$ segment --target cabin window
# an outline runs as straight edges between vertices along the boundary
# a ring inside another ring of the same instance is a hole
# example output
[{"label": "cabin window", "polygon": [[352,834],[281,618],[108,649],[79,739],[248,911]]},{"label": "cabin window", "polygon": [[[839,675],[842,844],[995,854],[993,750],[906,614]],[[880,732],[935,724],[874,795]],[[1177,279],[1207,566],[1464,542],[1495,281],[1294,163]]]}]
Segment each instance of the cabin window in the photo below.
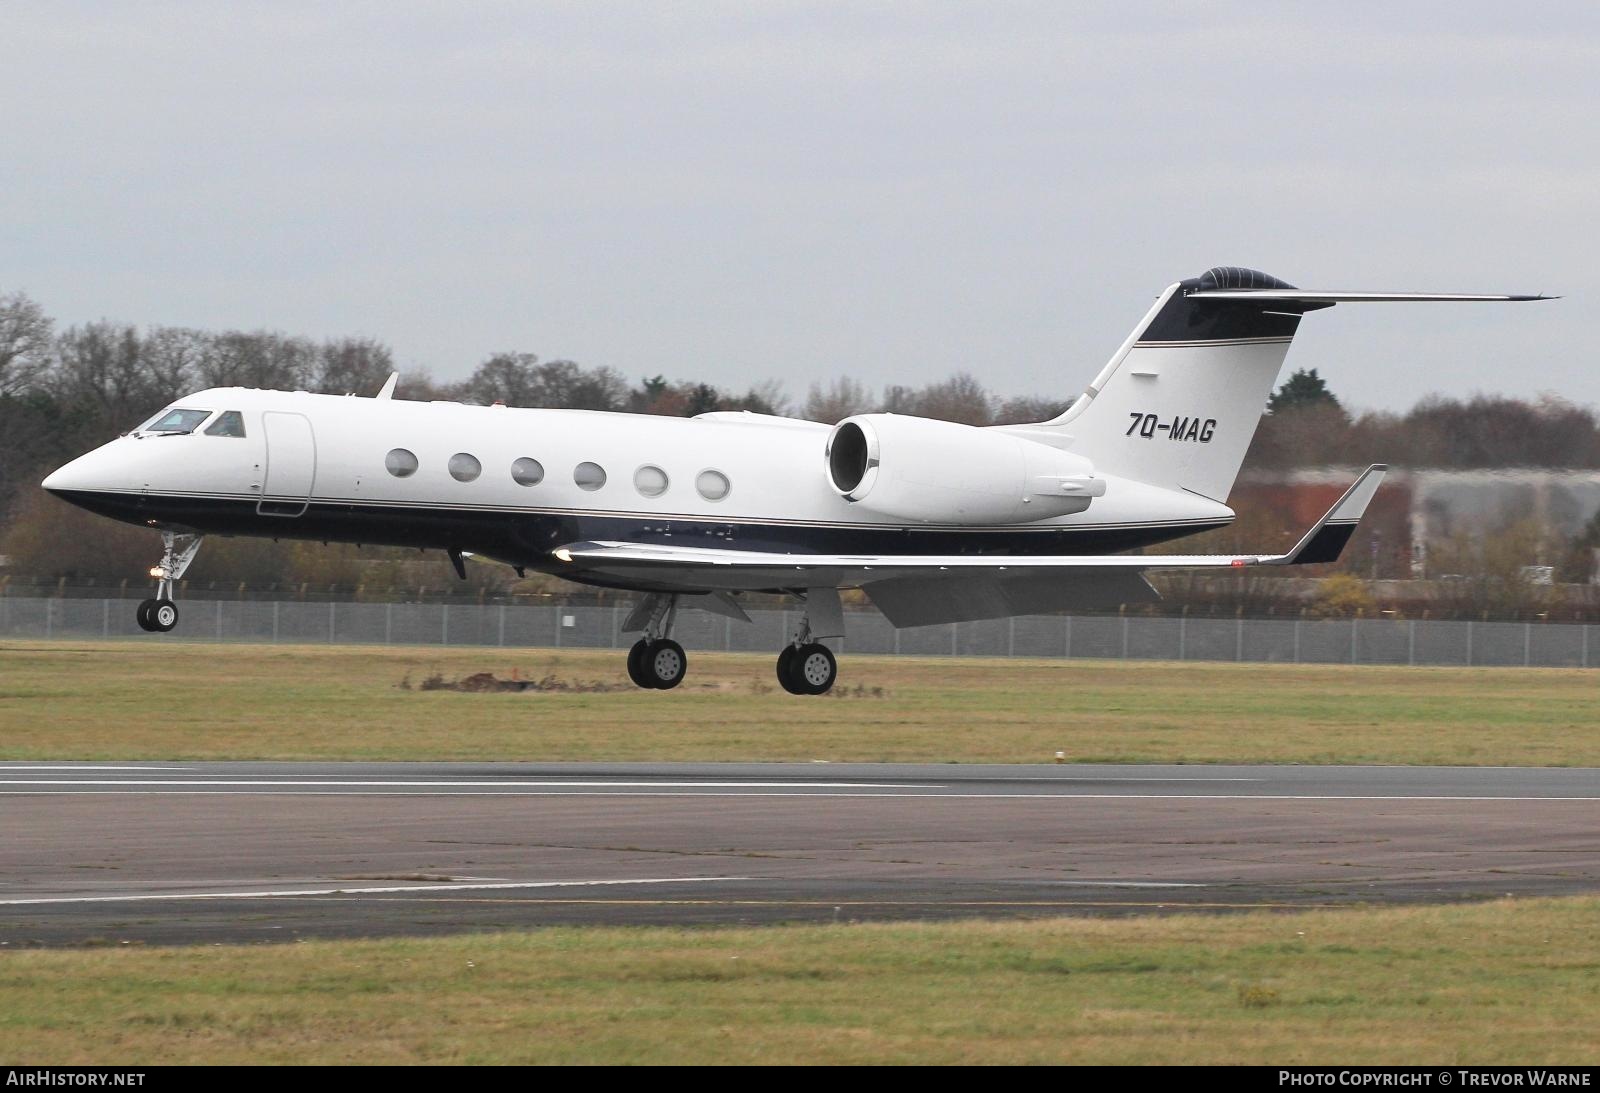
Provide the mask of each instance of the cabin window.
[{"label": "cabin window", "polygon": [[450,457],[447,466],[449,474],[459,482],[469,482],[479,478],[482,469],[480,461],[475,457],[467,453],[458,453]]},{"label": "cabin window", "polygon": [[716,470],[709,469],[700,472],[696,479],[696,487],[701,496],[708,500],[719,501],[727,497],[731,490],[731,484],[726,475]]},{"label": "cabin window", "polygon": [[236,438],[245,438],[246,434],[241,411],[225,411],[205,431],[206,435]]},{"label": "cabin window", "polygon": [[574,473],[574,482],[582,489],[586,491],[596,491],[605,485],[607,477],[604,469],[595,463],[585,461],[576,466]]},{"label": "cabin window", "polygon": [[668,489],[669,479],[665,471],[655,465],[644,465],[637,469],[634,476],[635,486],[639,493],[647,497],[659,497]]},{"label": "cabin window", "polygon": [[173,434],[189,434],[211,414],[210,410],[188,409],[172,409],[147,425],[140,431]]},{"label": "cabin window", "polygon": [[511,467],[511,475],[516,483],[523,486],[533,486],[541,483],[545,475],[545,471],[541,463],[535,459],[528,457],[521,457],[514,461]]},{"label": "cabin window", "polygon": [[400,478],[409,477],[417,471],[419,464],[417,458],[411,451],[401,448],[397,448],[390,451],[385,458],[385,467],[391,475]]}]

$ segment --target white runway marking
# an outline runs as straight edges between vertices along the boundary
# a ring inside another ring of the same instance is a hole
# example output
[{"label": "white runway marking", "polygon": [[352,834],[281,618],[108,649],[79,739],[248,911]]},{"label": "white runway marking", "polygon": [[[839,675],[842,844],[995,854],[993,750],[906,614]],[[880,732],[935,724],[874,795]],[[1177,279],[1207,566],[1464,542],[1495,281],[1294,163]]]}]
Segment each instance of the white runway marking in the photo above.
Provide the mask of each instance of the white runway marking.
[{"label": "white runway marking", "polygon": [[671,884],[701,884],[746,881],[753,879],[745,877],[666,877],[610,880],[423,884],[377,887],[339,887],[308,889],[255,891],[143,893],[103,896],[88,896],[0,899],[0,906],[107,903],[190,900],[223,900],[395,894],[400,893],[565,888],[576,887]]},{"label": "white runway marking", "polygon": [[[484,785],[676,786],[745,787],[808,787],[945,788],[942,784],[853,782],[746,782],[715,780],[691,781],[583,781],[560,779],[537,781],[505,781],[493,779],[472,779],[453,781],[434,779],[370,779],[359,782],[337,780],[339,776],[310,773],[298,776],[305,784]],[[54,772],[90,774],[107,771],[152,772],[177,771],[197,771],[196,778],[172,779],[171,783],[208,784],[195,767],[175,766],[51,765],[39,764],[17,765],[0,764],[0,774],[15,773]],[[1072,783],[1257,783],[1266,779],[1257,777],[1081,776],[1068,779]],[[261,774],[241,777],[224,783],[213,778],[214,784],[302,784],[290,775]],[[1002,777],[988,779],[995,782],[1042,781],[1047,779]],[[106,781],[117,784],[145,784],[133,779],[119,778]],[[66,779],[50,779],[51,784],[73,784]]]},{"label": "white runway marking", "polygon": [[1080,880],[1046,881],[1046,886],[1057,887],[1093,887],[1139,889],[1194,888],[1211,887],[1209,884],[1197,882],[1112,881]]},{"label": "white runway marking", "polygon": [[[510,783],[421,783],[409,790],[293,788],[348,785],[405,786],[409,783],[178,782],[161,783],[168,788],[119,790],[105,787],[149,785],[153,783],[113,781],[82,783],[52,781],[16,782],[0,780],[0,785],[88,786],[33,796],[104,795],[157,795],[385,797],[454,796],[493,797],[624,797],[665,798],[841,798],[926,800],[1127,801],[1245,801],[1490,802],[1525,803],[1550,802],[1600,804],[1600,796],[1404,795],[1306,794],[1102,793],[1044,792],[1031,793],[903,792],[773,791],[720,792],[711,790],[656,791],[625,788],[613,793],[591,788],[502,789]],[[233,790],[186,787],[229,784],[241,788]],[[907,788],[939,790],[938,785]],[[476,788],[426,788],[434,785]]]},{"label": "white runway marking", "polygon": [[62,765],[40,764],[0,764],[0,772],[15,772],[22,773],[42,771],[55,771],[88,773],[119,770],[132,771],[188,771],[196,768],[183,766],[130,765],[126,766],[95,764]]},{"label": "white runway marking", "polygon": [[96,786],[186,786],[395,787],[552,788],[568,787],[589,788],[650,788],[762,789],[766,788],[819,789],[942,789],[947,787],[935,784],[825,782],[635,781],[412,780],[396,779],[360,780],[338,779],[291,779],[266,777],[235,779],[194,778],[190,779],[64,779],[0,779],[0,785]]}]

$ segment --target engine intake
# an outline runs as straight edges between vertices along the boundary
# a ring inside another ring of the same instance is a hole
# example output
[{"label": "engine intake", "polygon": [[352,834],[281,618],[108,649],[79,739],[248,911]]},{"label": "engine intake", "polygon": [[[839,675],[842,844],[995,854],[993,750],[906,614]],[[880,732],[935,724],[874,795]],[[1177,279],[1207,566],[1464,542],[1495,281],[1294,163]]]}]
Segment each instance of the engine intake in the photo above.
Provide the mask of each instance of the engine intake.
[{"label": "engine intake", "polygon": [[889,414],[867,414],[844,419],[831,432],[824,457],[831,487],[843,498],[887,517],[925,523],[1001,524],[1035,521],[1084,511],[1105,489],[1105,479],[1095,477],[1090,460],[999,430]]},{"label": "engine intake", "polygon": [[879,465],[876,452],[872,450],[876,437],[870,438],[859,422],[848,420],[840,423],[830,438],[827,450],[829,472],[834,487],[850,500],[860,500],[852,493],[863,486],[867,475]]}]

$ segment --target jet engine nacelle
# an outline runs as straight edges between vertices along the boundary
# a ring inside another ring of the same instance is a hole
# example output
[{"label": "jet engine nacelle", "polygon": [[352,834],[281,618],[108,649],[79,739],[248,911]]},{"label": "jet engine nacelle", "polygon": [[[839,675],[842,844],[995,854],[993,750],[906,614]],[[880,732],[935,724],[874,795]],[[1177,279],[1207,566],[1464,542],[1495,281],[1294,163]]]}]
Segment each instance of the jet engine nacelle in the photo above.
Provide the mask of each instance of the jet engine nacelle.
[{"label": "jet engine nacelle", "polygon": [[1033,521],[1080,512],[1105,491],[1105,480],[1094,476],[1092,463],[1083,457],[997,430],[923,418],[869,413],[844,419],[831,432],[826,449],[826,466],[831,486],[844,498],[890,518],[929,523],[1001,524]]}]

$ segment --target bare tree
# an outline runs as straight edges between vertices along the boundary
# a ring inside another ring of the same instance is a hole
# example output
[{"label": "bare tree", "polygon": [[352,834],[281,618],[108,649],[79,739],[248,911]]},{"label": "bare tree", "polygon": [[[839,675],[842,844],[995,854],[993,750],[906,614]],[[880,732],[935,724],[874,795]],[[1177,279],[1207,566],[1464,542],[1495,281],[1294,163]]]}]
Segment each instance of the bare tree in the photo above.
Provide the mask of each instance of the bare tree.
[{"label": "bare tree", "polygon": [[155,327],[148,332],[143,343],[144,365],[154,389],[163,393],[163,401],[170,401],[195,388],[199,381],[199,368],[208,353],[212,336],[199,330],[173,327]]},{"label": "bare tree", "polygon": [[788,400],[779,381],[771,380],[750,386],[743,394],[721,393],[719,409],[741,411],[780,416],[788,413]]},{"label": "bare tree", "polygon": [[37,303],[21,292],[0,296],[0,395],[15,394],[30,387],[49,366],[50,358],[52,321]]},{"label": "bare tree", "polygon": [[959,373],[944,381],[927,386],[917,393],[914,401],[915,411],[921,416],[978,426],[987,425],[992,421],[993,411],[990,397],[981,383],[968,373]]},{"label": "bare tree", "polygon": [[499,401],[511,406],[609,410],[620,410],[627,404],[629,393],[627,383],[619,373],[607,368],[586,369],[571,361],[557,360],[541,364],[533,353],[501,353],[490,356],[463,385],[462,395],[466,400],[487,404]]},{"label": "bare tree", "polygon": [[465,400],[482,404],[501,403],[514,406],[532,406],[537,404],[539,386],[536,373],[539,358],[533,353],[496,353],[482,363],[463,385],[461,393]]},{"label": "bare tree", "polygon": [[397,399],[419,401],[444,400],[459,400],[462,395],[462,384],[450,384],[437,382],[428,369],[419,367],[402,371],[394,396]]},{"label": "bare tree", "polygon": [[143,341],[133,326],[102,321],[67,330],[56,339],[56,364],[51,377],[51,387],[66,409],[98,434],[131,427],[162,405],[169,395],[155,385],[143,357]]},{"label": "bare tree", "polygon": [[1005,400],[995,412],[993,420],[994,424],[1026,424],[1046,422],[1059,416],[1070,407],[1072,400],[1064,400],[1038,396],[1021,396]]},{"label": "bare tree", "polygon": [[391,350],[383,343],[367,338],[345,338],[324,342],[318,350],[316,388],[323,393],[375,395],[395,369]]},{"label": "bare tree", "polygon": [[614,411],[623,409],[627,403],[629,391],[628,383],[621,374],[610,368],[601,367],[586,369],[571,361],[559,360],[546,363],[540,367],[539,375],[545,401],[537,405],[581,409]]},{"label": "bare tree", "polygon": [[884,388],[884,394],[879,407],[879,412],[907,415],[920,414],[919,391],[903,385],[890,385]]},{"label": "bare tree", "polygon": [[871,412],[875,407],[875,401],[863,384],[848,376],[835,379],[825,386],[819,383],[813,383],[810,388],[804,410],[804,417],[809,420],[832,424],[856,414]]},{"label": "bare tree", "polygon": [[208,387],[236,386],[280,390],[307,389],[316,374],[317,348],[310,340],[266,331],[249,332],[231,331],[212,337],[206,355],[199,365],[200,380]]}]

